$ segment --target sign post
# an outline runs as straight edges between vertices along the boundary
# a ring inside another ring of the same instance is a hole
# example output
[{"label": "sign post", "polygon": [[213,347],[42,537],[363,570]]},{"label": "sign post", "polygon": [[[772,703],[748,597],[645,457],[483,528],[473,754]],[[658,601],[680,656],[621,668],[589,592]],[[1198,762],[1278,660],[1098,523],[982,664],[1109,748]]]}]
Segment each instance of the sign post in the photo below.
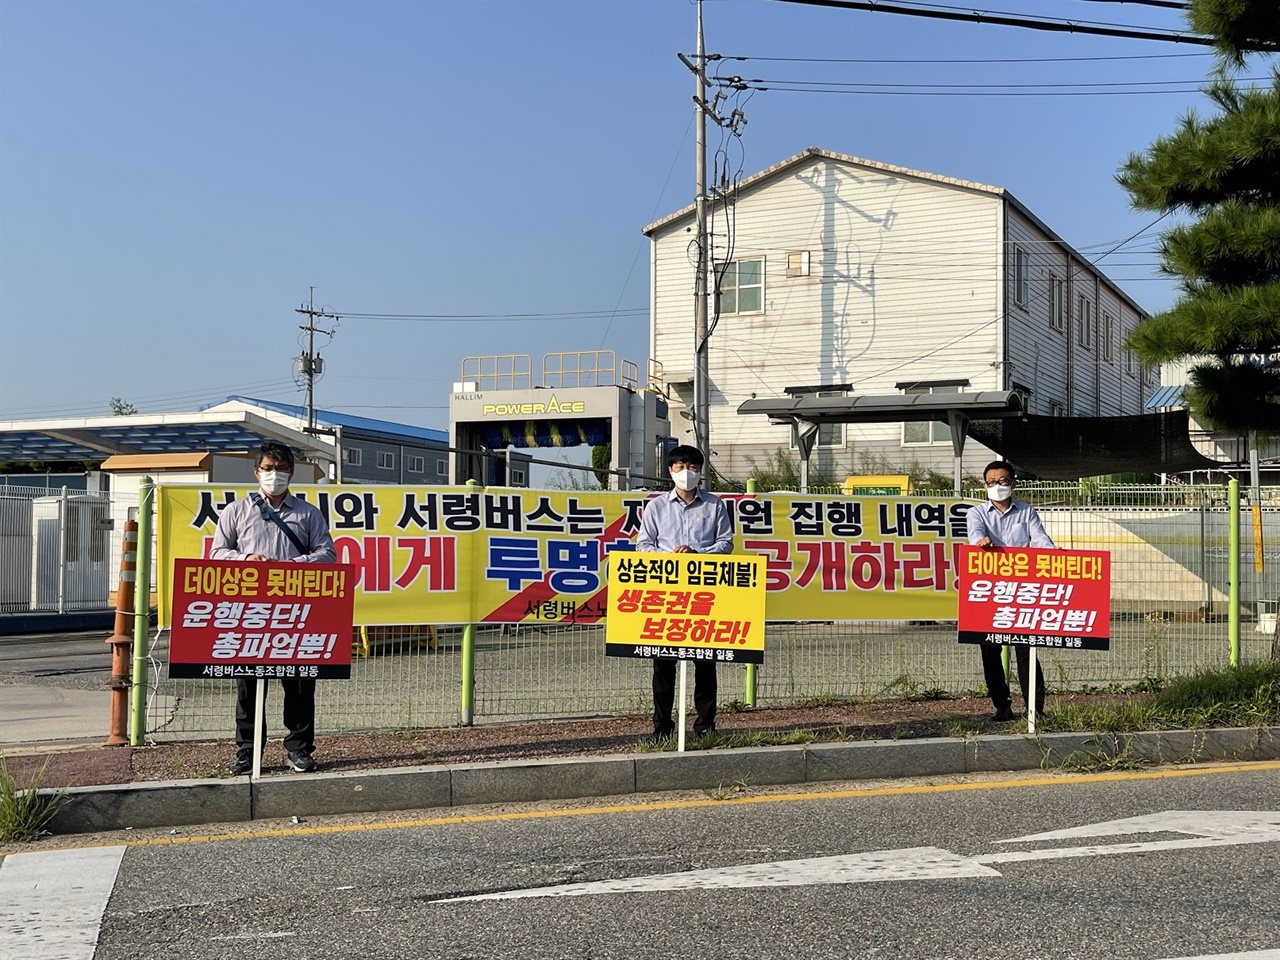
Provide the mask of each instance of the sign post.
[{"label": "sign post", "polygon": [[678,751],[684,751],[688,661],[709,661],[717,663],[764,663],[766,558],[756,555],[642,553],[618,551],[610,554],[606,627],[606,656],[648,659],[676,659],[680,662]]},{"label": "sign post", "polygon": [[1039,647],[1073,649],[1109,650],[1110,643],[1110,552],[1102,551],[1000,547],[991,550],[965,545],[959,547],[958,582],[958,642],[1029,646],[1027,704],[1028,732],[1035,733],[1037,653]]},{"label": "sign post", "polygon": [[351,669],[352,627],[355,593],[360,571],[354,565],[283,562],[225,561],[179,558],[174,561],[172,621],[170,639],[168,676],[172,679],[256,679],[252,777],[260,777],[266,684],[272,678],[350,679]]}]

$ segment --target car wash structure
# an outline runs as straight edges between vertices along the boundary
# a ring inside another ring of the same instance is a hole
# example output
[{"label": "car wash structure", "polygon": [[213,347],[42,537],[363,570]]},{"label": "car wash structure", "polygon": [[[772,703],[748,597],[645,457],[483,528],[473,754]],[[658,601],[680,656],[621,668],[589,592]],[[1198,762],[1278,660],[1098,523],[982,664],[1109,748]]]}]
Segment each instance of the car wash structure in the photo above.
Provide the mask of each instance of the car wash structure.
[{"label": "car wash structure", "polygon": [[610,489],[625,489],[651,485],[665,476],[664,455],[670,444],[668,410],[660,373],[652,369],[642,385],[636,363],[617,360],[613,351],[583,351],[545,354],[537,377],[530,355],[500,355],[463,358],[461,379],[455,384],[450,400],[451,478],[459,484],[473,479],[488,485],[515,485],[524,462],[550,462],[514,455],[514,450],[581,446],[610,447]]}]

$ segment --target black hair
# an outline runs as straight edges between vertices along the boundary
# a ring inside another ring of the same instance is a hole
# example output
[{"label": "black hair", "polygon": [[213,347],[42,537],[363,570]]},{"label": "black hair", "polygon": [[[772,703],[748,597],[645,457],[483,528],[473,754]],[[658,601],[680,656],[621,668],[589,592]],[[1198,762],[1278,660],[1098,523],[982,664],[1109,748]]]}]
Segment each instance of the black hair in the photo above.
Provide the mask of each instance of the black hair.
[{"label": "black hair", "polygon": [[697,448],[689,445],[677,445],[668,452],[667,459],[667,464],[669,468],[679,461],[701,468],[705,462],[703,455]]},{"label": "black hair", "polygon": [[1012,464],[1004,460],[997,460],[991,462],[985,467],[982,476],[985,481],[988,472],[995,470],[1004,470],[1008,472],[1012,479],[1015,475],[1015,469]]},{"label": "black hair", "polygon": [[286,464],[290,473],[294,471],[295,463],[294,454],[290,447],[278,441],[272,440],[264,440],[259,446],[255,463],[255,468],[261,465],[264,459],[269,459]]}]

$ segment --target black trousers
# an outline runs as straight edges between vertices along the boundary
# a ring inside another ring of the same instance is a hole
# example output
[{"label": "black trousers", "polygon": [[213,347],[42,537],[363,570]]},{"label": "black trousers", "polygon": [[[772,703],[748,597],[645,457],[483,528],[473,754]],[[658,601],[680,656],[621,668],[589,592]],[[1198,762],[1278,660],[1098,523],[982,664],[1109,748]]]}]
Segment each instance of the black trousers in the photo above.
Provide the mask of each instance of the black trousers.
[{"label": "black trousers", "polygon": [[[675,731],[675,722],[673,716],[677,662],[672,659],[654,659],[652,684],[654,707],[653,720],[655,733],[662,736],[672,735]],[[694,701],[696,713],[693,729],[695,734],[701,735],[713,729],[717,707],[717,682],[716,665],[714,661],[698,660],[694,662],[695,679],[694,690]]]},{"label": "black trousers", "polygon": [[[283,721],[287,731],[284,741],[285,750],[290,753],[299,752],[310,755],[314,750],[315,722],[315,696],[316,680],[312,678],[279,678],[283,691]],[[257,679],[239,679],[237,683],[236,726],[236,742],[238,752],[252,750]],[[267,724],[264,716],[263,739],[265,744]]]},{"label": "black trousers", "polygon": [[[1011,692],[1005,676],[1000,644],[980,643],[985,683],[994,707],[999,710],[1012,707]],[[1028,688],[1029,664],[1029,646],[1014,643],[1013,647],[1016,670],[1025,701]],[[1045,694],[1044,676],[1038,659],[1036,669],[1036,714],[1044,713]]]}]

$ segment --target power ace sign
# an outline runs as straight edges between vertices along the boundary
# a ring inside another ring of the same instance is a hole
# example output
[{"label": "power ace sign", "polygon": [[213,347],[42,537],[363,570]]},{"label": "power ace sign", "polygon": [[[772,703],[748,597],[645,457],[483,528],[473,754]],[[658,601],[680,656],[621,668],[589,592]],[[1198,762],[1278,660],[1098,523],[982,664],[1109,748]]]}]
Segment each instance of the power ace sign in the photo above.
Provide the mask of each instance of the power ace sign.
[{"label": "power ace sign", "polygon": [[302,677],[342,679],[350,678],[353,612],[358,570],[351,565],[284,562],[223,561],[180,558],[174,561],[173,608],[169,657],[170,678],[251,678]]}]

